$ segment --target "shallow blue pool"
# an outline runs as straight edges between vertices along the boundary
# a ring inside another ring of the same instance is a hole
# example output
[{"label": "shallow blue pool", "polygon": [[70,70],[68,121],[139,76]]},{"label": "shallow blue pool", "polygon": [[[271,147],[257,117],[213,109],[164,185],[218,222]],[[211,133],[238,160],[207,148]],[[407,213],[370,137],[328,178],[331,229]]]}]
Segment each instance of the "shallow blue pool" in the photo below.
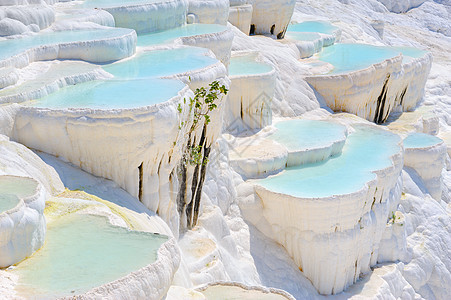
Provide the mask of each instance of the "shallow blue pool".
[{"label": "shallow blue pool", "polygon": [[319,55],[320,60],[331,64],[335,67],[332,73],[336,73],[334,74],[364,69],[369,67],[374,64],[379,63],[387,59],[395,57],[401,53],[398,51],[389,47],[382,47],[363,44],[335,44],[322,50]]},{"label": "shallow blue pool", "polygon": [[321,37],[318,33],[310,32],[287,32],[286,34],[286,38],[301,41],[314,41],[320,39]]},{"label": "shallow blue pool", "polygon": [[364,44],[335,44],[322,50],[319,54],[319,59],[322,61],[327,62],[333,65],[335,69],[330,73],[337,74],[368,68],[372,65],[397,56],[403,53],[403,61],[406,62],[413,58],[417,58],[423,56],[426,52],[418,49],[406,47],[390,47],[376,46]]},{"label": "shallow blue pool", "polygon": [[411,133],[413,134],[409,134],[403,141],[405,149],[414,148],[421,148],[430,147],[441,143],[444,141],[439,138],[438,137],[423,133]]},{"label": "shallow blue pool", "polygon": [[233,57],[231,58],[229,68],[229,75],[253,75],[267,73],[273,70],[272,66],[261,62],[257,62],[255,59],[255,55],[251,54],[249,55],[245,55]]},{"label": "shallow blue pool", "polygon": [[329,145],[338,140],[345,138],[346,131],[346,127],[341,125],[325,121],[309,120],[291,120],[279,122],[273,126],[277,128],[274,134],[270,135],[268,138],[273,140],[285,146],[288,150],[293,151],[304,149],[313,149]]},{"label": "shallow blue pool", "polygon": [[228,28],[226,26],[215,24],[189,24],[183,26],[168,30],[146,34],[138,36],[138,46],[148,46],[160,44],[169,43],[180,37],[185,37],[199,35],[215,33],[221,32],[226,30]]},{"label": "shallow blue pool", "polygon": [[357,130],[349,135],[341,155],[323,162],[288,168],[280,174],[256,181],[257,184],[262,186],[271,191],[294,196],[307,198],[328,197],[340,194],[348,194],[360,190],[369,181],[375,178],[373,171],[382,169],[391,165],[391,156],[400,150],[399,142],[400,138],[396,135],[386,131],[366,126],[358,125],[353,127]]},{"label": "shallow blue pool", "polygon": [[177,95],[180,90],[185,86],[182,82],[176,80],[156,79],[138,79],[134,80],[115,80],[93,81],[66,87],[50,95],[35,101],[31,102],[31,106],[37,107],[58,109],[65,108],[82,108],[105,109],[133,108],[142,107],[164,102]]},{"label": "shallow blue pool", "polygon": [[394,50],[399,52],[403,54],[403,62],[408,62],[416,58],[419,58],[424,56],[427,52],[428,51],[426,51],[411,47],[392,47]]},{"label": "shallow blue pool", "polygon": [[29,178],[10,176],[0,176],[0,214],[5,211],[9,210],[17,206],[21,199],[29,197],[35,194],[38,184],[35,180]]},{"label": "shallow blue pool", "polygon": [[289,25],[286,32],[314,32],[326,34],[333,34],[335,30],[336,32],[339,28],[326,21],[307,21],[299,23]]},{"label": "shallow blue pool", "polygon": [[41,299],[55,299],[66,296],[72,296],[86,292],[91,289],[116,280],[155,262],[158,258],[157,253],[162,244],[168,240],[166,236],[143,232],[131,231],[124,228],[112,226],[106,217],[87,215],[69,214],[61,217],[48,224],[45,245],[31,257],[21,262],[12,272],[19,276],[19,281],[16,290],[23,293],[26,298]]},{"label": "shallow blue pool", "polygon": [[37,47],[48,45],[54,45],[62,43],[77,42],[82,42],[118,37],[131,33],[134,30],[121,28],[110,28],[108,29],[85,30],[69,31],[63,31],[47,33],[40,33],[36,35],[23,37],[18,39],[12,39],[0,41],[0,59],[5,59],[19,54],[27,50]]},{"label": "shallow blue pool", "polygon": [[190,48],[183,48],[164,50],[147,51],[138,54],[132,58],[112,64],[103,67],[105,70],[112,74],[117,78],[143,78],[159,76],[166,76],[188,72],[188,71],[200,69],[219,62],[214,58],[207,56],[208,50],[201,48],[188,47]]}]

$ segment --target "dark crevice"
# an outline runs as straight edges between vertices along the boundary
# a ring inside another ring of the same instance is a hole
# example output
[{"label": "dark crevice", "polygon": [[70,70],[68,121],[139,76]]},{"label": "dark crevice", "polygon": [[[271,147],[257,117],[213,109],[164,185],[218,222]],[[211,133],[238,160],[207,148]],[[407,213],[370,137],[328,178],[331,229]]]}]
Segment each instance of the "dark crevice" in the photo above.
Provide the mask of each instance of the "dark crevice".
[{"label": "dark crevice", "polygon": [[387,74],[382,90],[377,100],[377,105],[374,119],[374,123],[381,124],[385,118],[384,117],[384,111],[388,89],[388,83],[390,78],[390,74]]},{"label": "dark crevice", "polygon": [[249,35],[254,35],[255,34],[255,30],[256,28],[255,24],[251,24],[250,27],[250,31]]},{"label": "dark crevice", "polygon": [[244,112],[243,109],[243,99],[241,99],[240,108],[240,116],[243,121]]},{"label": "dark crevice", "polygon": [[408,88],[408,86],[406,86],[404,90],[402,92],[399,97],[399,102],[401,106],[402,106],[404,99],[405,96]]},{"label": "dark crevice", "polygon": [[275,28],[275,24],[274,23],[271,27],[270,31],[271,35],[274,35]]},{"label": "dark crevice", "polygon": [[138,168],[139,174],[138,194],[138,198],[142,203],[143,189],[143,161]]},{"label": "dark crevice", "polygon": [[286,26],[284,29],[284,30],[279,33],[278,32],[277,39],[283,39],[285,35],[287,28]]}]

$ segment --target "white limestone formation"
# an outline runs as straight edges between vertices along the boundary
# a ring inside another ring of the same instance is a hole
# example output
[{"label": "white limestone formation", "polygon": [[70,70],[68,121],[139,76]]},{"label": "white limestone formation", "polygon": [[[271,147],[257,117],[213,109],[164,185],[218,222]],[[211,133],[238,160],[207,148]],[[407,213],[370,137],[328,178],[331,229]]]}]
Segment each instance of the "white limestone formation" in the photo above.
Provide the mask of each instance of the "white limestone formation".
[{"label": "white limestone formation", "polygon": [[64,42],[60,43],[38,44],[22,51],[13,56],[0,61],[0,67],[12,67],[21,68],[26,66],[33,62],[44,60],[65,59],[78,59],[90,62],[99,63],[109,62],[129,57],[135,53],[137,37],[135,31],[122,29],[117,31],[117,35],[113,37],[109,37],[95,40]]},{"label": "white limestone formation", "polygon": [[283,0],[279,1],[263,0],[255,0],[253,3],[253,11],[250,34],[268,34],[275,35],[278,39],[282,39],[284,36],[292,15],[296,1],[294,0]]},{"label": "white limestone formation", "polygon": [[[441,200],[443,188],[442,184],[442,170],[444,166],[447,153],[447,148],[445,143],[441,139],[432,136],[428,136],[425,134],[413,134],[405,139],[405,155],[404,162],[405,166],[414,169],[422,179],[427,190],[433,198],[439,201]],[[420,140],[427,140],[424,143]],[[417,138],[421,141],[416,141]]]},{"label": "white limestone formation", "polygon": [[16,84],[19,79],[19,77],[17,73],[14,68],[8,67],[6,68],[1,68],[0,71],[0,89]]},{"label": "white limestone formation", "polygon": [[[93,202],[84,212],[107,216],[112,224],[126,228],[169,235],[170,239],[159,248],[157,262],[75,297],[82,299],[219,299],[237,295],[241,299],[322,299],[325,293],[332,299],[446,299],[451,294],[449,194],[451,185],[450,163],[444,142],[411,146],[395,141],[393,153],[382,158],[384,167],[367,168],[378,161],[377,147],[368,147],[347,157],[348,142],[361,126],[383,132],[359,117],[378,123],[388,122],[385,128],[402,136],[418,131],[439,136],[446,140],[450,155],[450,123],[449,5],[443,0],[362,0],[274,0],[176,0],[102,1],[61,3],[57,0],[0,0],[0,207],[8,200],[18,201],[16,206],[0,212],[0,268],[13,264],[32,254],[44,241],[44,203],[47,221],[67,213],[67,207],[58,207],[63,199],[74,209],[76,201]],[[219,32],[174,38],[168,33],[168,42],[137,49],[141,51],[162,51],[180,47],[205,47],[205,55],[219,59],[205,67],[162,77],[183,82],[177,95],[154,105],[129,108],[43,108],[26,101],[47,96],[66,86],[95,80],[116,81],[98,65],[133,57],[140,34],[177,28],[183,31],[186,23],[224,24],[232,23]],[[186,226],[195,166],[188,166],[183,180],[180,160],[193,114],[184,103],[196,89],[216,80],[226,85],[230,94],[218,104],[207,131],[196,130],[190,138],[198,140],[203,136],[211,158],[204,170],[205,182],[198,201],[199,218],[196,226]],[[377,45],[407,45],[432,51],[421,56],[393,55],[367,68],[339,74],[333,73],[333,66],[315,58],[341,37],[344,42]],[[325,137],[314,133],[315,126],[307,127],[309,135],[301,136],[295,129],[276,139],[282,122],[297,122],[300,118],[342,123],[340,132],[326,143]],[[331,33],[286,34],[288,23],[311,19],[331,20],[341,29]],[[14,268],[0,271],[0,296],[19,300],[22,295]],[[31,197],[14,197],[2,191],[4,178],[23,180],[22,187],[31,182],[37,186]],[[246,74],[253,68],[242,64],[242,71],[234,71],[233,58],[249,56],[251,62],[271,65],[269,70]],[[293,186],[285,186],[286,176],[269,187],[265,182],[304,169],[301,178],[288,178]],[[370,178],[353,186],[360,177],[351,171],[360,166]],[[105,37],[94,37],[94,30],[105,30]],[[308,187],[314,176],[325,178]],[[92,31],[84,36],[73,34],[80,30]],[[9,39],[20,42],[2,48]],[[431,110],[418,107],[423,99]],[[353,140],[354,145],[368,145],[362,140]],[[333,110],[355,114],[331,114]],[[34,39],[36,43],[25,44],[27,38]],[[52,38],[61,33],[62,42]],[[298,141],[313,142],[304,147]],[[39,41],[47,33],[50,40]],[[340,165],[330,163],[344,158]],[[40,158],[27,147],[37,150]],[[295,186],[305,184],[300,192]],[[318,189],[308,196],[311,187]]]},{"label": "white limestone formation", "polygon": [[243,1],[243,3],[236,3],[239,5],[233,5],[231,0],[231,5],[229,9],[229,16],[228,21],[233,25],[240,29],[243,33],[248,34],[250,33],[250,28],[252,19],[253,9],[253,5],[247,2],[248,1]]},{"label": "white limestone formation", "polygon": [[411,9],[417,7],[427,1],[425,0],[404,0],[400,1],[388,0],[376,0],[382,3],[389,11],[397,13],[404,13]]},{"label": "white limestone formation", "polygon": [[175,42],[176,44],[179,43],[190,46],[200,47],[210,49],[215,55],[218,60],[219,60],[227,67],[229,63],[231,55],[231,49],[234,36],[233,32],[229,29],[216,33],[197,35],[178,38]]},{"label": "white limestone formation", "polygon": [[[96,299],[100,298],[105,299],[138,299],[143,298],[155,300],[161,299],[167,294],[175,273],[180,265],[180,254],[175,239],[171,238],[166,242],[162,244],[158,250],[158,259],[153,263],[114,281],[95,288],[82,295],[77,295],[77,298],[84,299]],[[69,299],[73,297],[67,297],[63,299]]]},{"label": "white limestone formation", "polygon": [[205,295],[206,299],[224,299],[230,297],[239,297],[242,299],[254,299],[271,300],[269,299],[278,300],[295,300],[295,298],[287,292],[273,288],[268,288],[260,286],[247,286],[243,284],[236,282],[213,282],[199,287],[195,289]]},{"label": "white limestone formation", "polygon": [[[219,61],[209,66],[202,68],[188,71],[184,73],[180,73],[161,77],[162,78],[173,79],[177,79],[188,85],[191,90],[194,91],[198,88],[205,87],[212,82],[219,79],[225,82],[229,82],[226,79],[228,72],[224,64]],[[205,56],[215,57],[214,53],[209,50]],[[180,48],[176,46],[175,48]],[[184,45],[180,47],[185,47]]]},{"label": "white limestone formation", "polygon": [[[291,122],[287,120],[278,120],[272,127],[268,126],[254,135],[247,137],[237,137],[229,136],[228,139],[231,150],[229,154],[230,164],[233,169],[245,179],[260,178],[277,173],[288,167],[303,165],[327,160],[330,157],[335,156],[340,154],[345,143],[347,135],[347,127],[330,122],[319,121],[317,124],[329,124],[330,128],[328,130],[332,131],[334,128],[338,133],[332,137],[325,132],[315,132],[314,136],[322,142],[316,144],[302,143],[302,139],[306,139],[305,137],[295,136],[290,137],[294,140],[300,140],[290,145],[286,145],[279,139],[275,137],[280,129],[276,128],[278,123]],[[281,133],[286,142],[290,138],[287,133]],[[292,120],[292,126],[296,128],[296,121]],[[315,126],[315,120],[310,126]]]},{"label": "white limestone formation", "polygon": [[242,73],[239,69],[236,73],[231,73],[229,77],[231,81],[230,90],[228,97],[226,112],[226,116],[224,122],[227,131],[246,131],[260,129],[272,123],[272,115],[271,104],[275,93],[276,77],[276,73],[274,69],[270,67],[261,71],[251,64],[253,62],[265,65],[262,58],[258,52],[235,52],[232,56],[236,59],[247,59],[250,65],[246,67],[246,61],[242,61],[238,64],[243,64]]},{"label": "white limestone formation", "polygon": [[81,24],[79,23],[91,22],[103,26],[111,27],[115,27],[115,19],[110,13],[105,10],[97,9],[63,9],[65,10],[58,11],[56,15],[56,20],[52,27],[52,28],[57,30],[61,27],[67,26],[68,23],[73,24],[76,26]]},{"label": "white limestone formation", "polygon": [[5,90],[0,90],[0,104],[11,103],[19,103],[44,97],[68,85],[74,85],[89,81],[111,78],[112,76],[102,69],[97,66],[82,62],[67,61],[63,61],[52,64],[48,71],[43,74],[43,78],[37,78],[33,80],[29,80],[22,84]]},{"label": "white limestone formation", "polygon": [[418,102],[422,99],[424,86],[431,67],[432,57],[430,54],[425,54],[419,58],[414,58],[407,62],[403,62],[402,55],[388,59],[380,63],[375,64],[363,70],[359,70],[341,74],[329,74],[310,76],[304,78],[323,96],[326,101],[328,106],[335,111],[342,111],[349,112],[373,122],[378,123],[384,123],[392,111],[397,110],[406,111],[414,108]]},{"label": "white limestone formation", "polygon": [[230,164],[233,169],[245,179],[254,178],[258,178],[277,173],[283,170],[286,166],[288,158],[288,150],[282,145],[272,140],[260,137],[257,135],[250,138],[236,138],[230,135],[229,142],[232,148],[229,154]]},{"label": "white limestone formation", "polygon": [[150,0],[146,2],[128,4],[126,3],[106,3],[100,6],[95,3],[87,5],[90,6],[106,10],[113,16],[117,27],[128,28],[134,29],[139,34],[165,30],[184,25],[186,21],[187,5],[186,1],[174,0],[154,1]]},{"label": "white limestone formation", "polygon": [[405,217],[401,211],[390,212],[392,213],[384,231],[379,247],[378,257],[377,259],[378,263],[391,262],[399,260],[404,261],[408,261],[407,247],[407,243],[406,241],[407,237],[406,228],[405,229],[406,222]]},{"label": "white limestone formation", "polygon": [[15,203],[7,207],[6,210],[0,210],[0,267],[4,268],[17,263],[31,255],[44,244],[46,225],[44,213],[45,202],[48,196],[47,192],[38,182],[31,178],[2,175],[0,178],[0,201],[2,201],[2,207],[7,202]]},{"label": "white limestone formation", "polygon": [[0,37],[21,34],[25,32],[34,32],[39,31],[48,27],[55,21],[55,13],[53,8],[45,4],[27,4],[29,5],[15,6],[0,6]]},{"label": "white limestone formation", "polygon": [[[16,117],[13,136],[15,140],[32,148],[61,157],[92,174],[113,180],[120,186],[135,197],[140,199],[146,206],[154,211],[158,211],[174,232],[178,233],[178,222],[176,208],[171,201],[176,193],[176,180],[172,173],[176,166],[180,153],[178,148],[174,149],[173,143],[182,144],[185,138],[178,128],[181,120],[189,118],[186,111],[181,117],[177,111],[177,105],[182,102],[184,98],[192,97],[192,92],[186,87],[179,91],[177,96],[161,104],[133,109],[114,109],[106,110],[84,109],[51,109],[27,107],[22,107],[20,111]],[[52,132],[50,136],[59,137],[58,139],[48,140],[50,128]],[[104,152],[107,144],[110,151]],[[91,132],[88,136],[84,133]]]},{"label": "white limestone formation", "polygon": [[[7,175],[32,178],[38,182],[49,194],[54,196],[64,191],[64,186],[55,170],[46,163],[29,149],[23,145],[9,140],[7,136],[0,134],[0,175]],[[16,112],[6,110],[6,113],[9,113],[9,120],[14,120]],[[9,123],[6,127],[2,122],[2,129],[8,130]],[[12,132],[6,132],[9,134]]]},{"label": "white limestone formation", "polygon": [[196,23],[217,24],[226,25],[229,15],[229,0],[189,0],[188,11],[189,16],[194,19],[192,23]]},{"label": "white limestone formation", "polygon": [[290,31],[288,30],[284,39],[280,42],[287,43],[294,43],[299,51],[300,53],[300,58],[306,58],[310,57],[316,53],[320,52],[324,47],[330,46],[339,41],[341,37],[341,28],[336,27],[331,33],[317,32],[302,32]]},{"label": "white limestone formation", "polygon": [[336,194],[330,197],[301,197],[269,190],[258,182],[252,183],[254,187],[244,183],[238,188],[240,200],[239,204],[245,218],[270,238],[283,245],[295,262],[305,275],[313,284],[320,294],[332,294],[339,293],[358,280],[361,273],[367,273],[378,261],[378,254],[380,243],[386,229],[387,221],[399,204],[402,188],[401,172],[403,164],[403,148],[399,146],[398,151],[390,158],[391,164],[386,168],[379,170],[374,170],[375,177],[358,190],[352,193],[340,195]]}]

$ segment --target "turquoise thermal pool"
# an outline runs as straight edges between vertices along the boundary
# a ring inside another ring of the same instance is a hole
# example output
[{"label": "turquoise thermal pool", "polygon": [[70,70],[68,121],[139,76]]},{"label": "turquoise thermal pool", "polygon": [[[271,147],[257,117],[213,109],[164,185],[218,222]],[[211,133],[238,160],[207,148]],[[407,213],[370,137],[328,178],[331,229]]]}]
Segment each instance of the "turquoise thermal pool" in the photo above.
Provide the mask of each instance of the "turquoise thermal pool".
[{"label": "turquoise thermal pool", "polygon": [[439,144],[443,142],[444,141],[439,138],[428,134],[422,133],[411,133],[413,134],[409,134],[403,141],[405,149],[424,148],[434,146]]},{"label": "turquoise thermal pool", "polygon": [[276,175],[260,180],[254,182],[270,191],[282,194],[287,194],[295,197],[310,198],[315,198],[330,197],[334,195],[349,194],[357,191],[363,188],[367,182],[375,178],[374,171],[383,169],[392,165],[391,157],[400,151],[400,138],[396,135],[386,131],[368,126],[357,125],[353,127],[357,130],[350,134],[342,151],[342,154],[326,161],[288,168],[284,171]]},{"label": "turquoise thermal pool", "polygon": [[13,56],[20,54],[30,49],[43,46],[55,45],[65,43],[78,42],[84,42],[96,40],[101,40],[123,36],[131,33],[134,30],[121,28],[110,28],[108,29],[85,30],[69,31],[60,31],[56,32],[42,33],[17,39],[11,39],[0,41],[0,60],[6,59]]},{"label": "turquoise thermal pool", "polygon": [[257,62],[255,59],[255,55],[251,54],[248,55],[244,55],[232,57],[230,61],[229,70],[229,75],[233,76],[240,75],[253,75],[267,73],[273,70],[272,66],[261,62]]},{"label": "turquoise thermal pool", "polygon": [[318,40],[322,37],[317,33],[303,32],[287,32],[286,34],[286,38],[301,41],[313,41]]},{"label": "turquoise thermal pool", "polygon": [[28,105],[36,107],[57,109],[68,108],[116,109],[128,109],[148,106],[164,102],[176,96],[185,86],[181,81],[174,80],[151,78],[153,79],[119,80],[115,80],[93,81],[65,87],[56,92],[49,95],[38,100],[32,101]]},{"label": "turquoise thermal pool", "polygon": [[319,33],[328,34],[332,35],[335,31],[339,29],[339,28],[326,21],[306,21],[301,23],[293,24],[289,25],[287,29],[287,33],[292,32],[314,32]]},{"label": "turquoise thermal pool", "polygon": [[304,149],[306,150],[311,149],[318,148],[330,145],[338,140],[346,137],[346,127],[338,124],[324,121],[310,120],[291,120],[279,122],[274,125],[277,129],[272,135],[267,137],[285,146],[290,151],[294,151]]},{"label": "turquoise thermal pool", "polygon": [[193,70],[200,69],[214,64],[219,61],[213,57],[207,56],[208,50],[201,48],[189,47],[187,48],[181,48],[166,50],[143,51],[132,58],[105,66],[104,69],[115,76],[117,78],[143,78],[159,76],[166,76],[183,73]]},{"label": "turquoise thermal pool", "polygon": [[423,56],[428,52],[426,51],[411,47],[390,47],[393,49],[398,52],[402,53],[405,56],[416,58],[419,58]]},{"label": "turquoise thermal pool", "polygon": [[106,217],[76,214],[70,214],[59,218],[48,224],[45,245],[31,257],[19,264],[12,272],[19,276],[19,282],[16,288],[20,294],[29,295],[40,298],[53,298],[65,296],[72,296],[88,291],[93,288],[114,281],[155,262],[157,258],[157,252],[161,245],[169,239],[165,236],[128,230],[124,228],[112,226]]},{"label": "turquoise thermal pool", "polygon": [[189,24],[183,26],[168,30],[141,35],[138,36],[138,46],[148,46],[169,43],[180,37],[187,37],[191,36],[209,34],[222,32],[228,29],[226,26],[215,24]]},{"label": "turquoise thermal pool", "polygon": [[392,49],[401,53],[402,55],[403,53],[403,61],[404,63],[412,61],[414,59],[423,57],[427,52],[428,51],[421,50],[416,48],[408,47],[392,47]]},{"label": "turquoise thermal pool", "polygon": [[397,56],[403,53],[404,62],[408,62],[413,58],[417,58],[423,56],[426,52],[418,49],[406,47],[389,47],[375,46],[363,44],[335,44],[322,50],[319,54],[319,60],[332,64],[335,67],[332,73],[336,74],[358,70],[364,69],[372,65]]},{"label": "turquoise thermal pool", "polygon": [[382,47],[363,44],[336,44],[325,48],[319,54],[319,60],[332,64],[334,67],[333,74],[341,73],[364,69],[369,67],[374,64],[379,63],[387,59],[395,57],[401,53],[389,47]]},{"label": "turquoise thermal pool", "polygon": [[29,197],[35,194],[37,187],[37,182],[30,178],[23,177],[7,176],[0,176],[0,213],[6,211],[15,207],[19,203],[20,199]]},{"label": "turquoise thermal pool", "polygon": [[10,194],[6,194],[0,193],[0,214],[11,209],[15,207],[19,204],[20,200],[16,195]]}]

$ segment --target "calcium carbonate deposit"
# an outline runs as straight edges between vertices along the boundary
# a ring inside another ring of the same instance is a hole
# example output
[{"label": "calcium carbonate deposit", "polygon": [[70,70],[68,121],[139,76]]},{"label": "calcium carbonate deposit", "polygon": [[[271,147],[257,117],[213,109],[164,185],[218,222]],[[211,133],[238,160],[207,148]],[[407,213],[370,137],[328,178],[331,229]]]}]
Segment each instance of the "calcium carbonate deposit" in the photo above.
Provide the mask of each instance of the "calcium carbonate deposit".
[{"label": "calcium carbonate deposit", "polygon": [[404,299],[450,300],[451,296],[451,2],[439,0],[0,0],[0,299],[275,299]]}]

